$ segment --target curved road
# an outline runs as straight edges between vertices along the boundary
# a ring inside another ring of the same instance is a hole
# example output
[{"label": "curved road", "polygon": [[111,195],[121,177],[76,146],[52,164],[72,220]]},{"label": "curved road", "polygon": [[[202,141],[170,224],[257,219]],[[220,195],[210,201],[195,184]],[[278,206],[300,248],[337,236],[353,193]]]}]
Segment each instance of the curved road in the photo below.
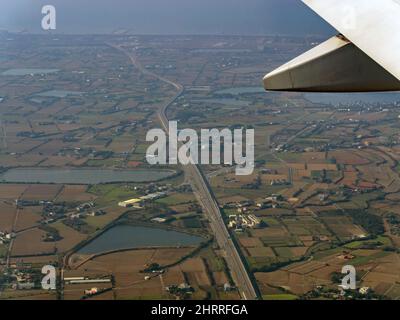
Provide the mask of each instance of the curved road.
[{"label": "curved road", "polygon": [[[253,300],[259,298],[240,255],[228,231],[215,198],[200,170],[197,165],[190,164],[183,167],[186,174],[195,194],[209,219],[212,230],[219,246],[225,253],[225,258],[233,278],[243,299],[248,300]],[[167,109],[183,94],[184,90],[183,86],[170,80],[156,74],[144,68],[137,59],[134,54],[118,46],[109,44],[110,46],[122,52],[129,57],[133,65],[142,73],[157,79],[174,87],[177,91],[176,95],[158,110],[158,118],[167,134],[169,130],[169,122],[166,113]]]}]

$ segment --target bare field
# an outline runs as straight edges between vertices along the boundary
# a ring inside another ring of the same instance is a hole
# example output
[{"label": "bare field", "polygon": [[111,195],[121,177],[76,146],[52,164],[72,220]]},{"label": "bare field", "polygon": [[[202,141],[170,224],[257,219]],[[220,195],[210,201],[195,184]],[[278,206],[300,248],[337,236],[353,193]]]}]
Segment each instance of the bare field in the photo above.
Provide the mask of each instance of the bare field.
[{"label": "bare field", "polygon": [[25,191],[22,197],[23,200],[53,200],[60,191],[61,191],[62,185],[39,185],[33,184],[35,185],[29,185],[29,186]]},{"label": "bare field", "polygon": [[3,231],[7,232],[11,232],[13,225],[14,220],[16,213],[16,209],[14,205],[9,203],[9,202],[0,201],[0,230]]},{"label": "bare field", "polygon": [[20,198],[20,197],[28,187],[27,185],[19,184],[0,184],[0,199],[4,199],[13,200]]},{"label": "bare field", "polygon": [[20,231],[29,228],[38,224],[39,224],[42,218],[41,216],[42,210],[42,206],[38,206],[36,207],[26,207],[22,209],[19,209],[19,212],[16,226],[15,231]]},{"label": "bare field", "polygon": [[79,185],[64,185],[63,189],[57,197],[57,201],[78,202],[84,202],[91,201],[95,200],[96,197],[92,194],[87,193],[87,186]]}]

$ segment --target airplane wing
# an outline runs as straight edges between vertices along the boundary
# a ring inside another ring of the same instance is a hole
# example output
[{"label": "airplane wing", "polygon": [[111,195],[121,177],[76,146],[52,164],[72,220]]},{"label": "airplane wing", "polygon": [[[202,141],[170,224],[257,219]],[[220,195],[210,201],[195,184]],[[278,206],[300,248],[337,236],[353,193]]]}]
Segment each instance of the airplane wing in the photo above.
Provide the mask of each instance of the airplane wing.
[{"label": "airplane wing", "polygon": [[339,31],[341,35],[333,38],[268,74],[264,78],[264,85],[266,90],[288,91],[355,92],[376,91],[389,91],[400,90],[400,29],[400,0],[301,0]]}]

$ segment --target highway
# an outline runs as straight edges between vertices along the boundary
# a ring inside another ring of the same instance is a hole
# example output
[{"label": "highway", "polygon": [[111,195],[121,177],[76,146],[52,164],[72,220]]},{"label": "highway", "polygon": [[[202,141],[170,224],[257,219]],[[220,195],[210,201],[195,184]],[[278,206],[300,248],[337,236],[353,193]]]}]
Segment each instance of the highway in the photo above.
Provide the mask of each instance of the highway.
[{"label": "highway", "polygon": [[[183,167],[186,176],[191,185],[194,192],[198,200],[209,220],[213,232],[218,245],[225,252],[225,258],[233,279],[243,300],[253,300],[258,298],[257,292],[253,285],[246,268],[238,251],[231,237],[222,217],[220,209],[214,196],[212,191],[209,187],[205,178],[197,165],[190,164]],[[139,71],[146,75],[150,76],[174,87],[177,91],[176,95],[158,110],[158,117],[166,133],[168,133],[169,123],[167,116],[167,109],[183,94],[184,90],[183,86],[170,80],[160,76],[144,68],[137,59],[134,53],[129,52],[118,46],[110,45],[114,48],[122,52],[129,57],[131,61]]]}]

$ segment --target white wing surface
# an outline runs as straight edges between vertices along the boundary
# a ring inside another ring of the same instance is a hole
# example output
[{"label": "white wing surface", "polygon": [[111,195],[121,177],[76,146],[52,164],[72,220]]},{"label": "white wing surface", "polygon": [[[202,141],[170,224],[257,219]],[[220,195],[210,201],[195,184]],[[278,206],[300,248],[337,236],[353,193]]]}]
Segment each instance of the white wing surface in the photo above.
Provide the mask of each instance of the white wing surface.
[{"label": "white wing surface", "polygon": [[302,0],[306,4],[359,48],[399,80],[400,80],[400,0]]},{"label": "white wing surface", "polygon": [[392,91],[400,89],[400,0],[301,0],[342,34],[333,38],[268,74],[264,78],[264,86],[266,90],[291,91],[340,92]]}]

